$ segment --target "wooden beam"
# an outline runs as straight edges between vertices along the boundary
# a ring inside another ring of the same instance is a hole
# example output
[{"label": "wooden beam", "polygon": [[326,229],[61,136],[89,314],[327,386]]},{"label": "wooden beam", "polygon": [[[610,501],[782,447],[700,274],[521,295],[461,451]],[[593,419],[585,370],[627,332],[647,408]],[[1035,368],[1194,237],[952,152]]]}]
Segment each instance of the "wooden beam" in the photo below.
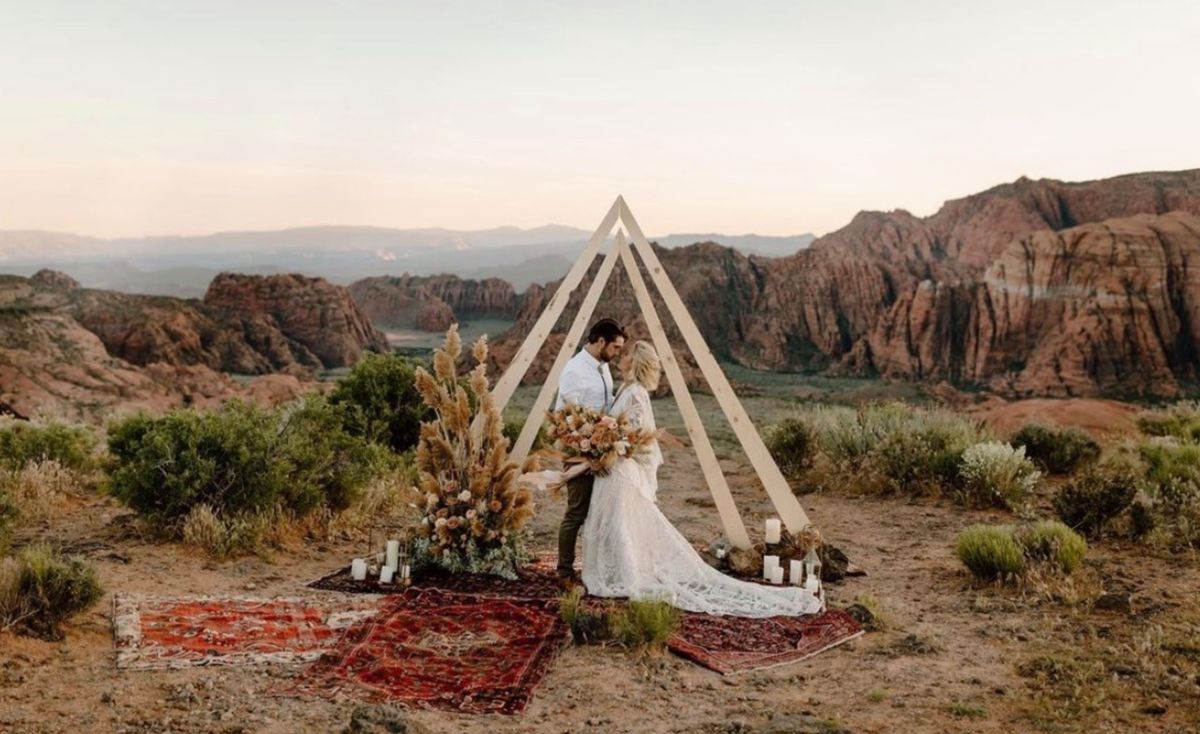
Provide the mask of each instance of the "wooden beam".
[{"label": "wooden beam", "polygon": [[769,452],[689,313],[623,198],[619,196],[617,202],[620,209],[620,219],[632,238],[638,253],[646,264],[649,273],[711,389],[786,527],[794,533],[811,523]]},{"label": "wooden beam", "polygon": [[619,196],[594,233],[578,259],[564,278],[514,356],[509,366],[493,388],[492,393],[497,409],[503,411],[530,365],[548,336],[568,302],[570,295],[582,279],[602,244],[612,230],[618,215]]},{"label": "wooden beam", "polygon": [[750,548],[751,543],[703,424],[687,386],[686,382],[633,254],[626,242],[623,232],[618,231],[617,248],[629,277],[648,328],[679,409],[686,429],[691,439],[704,476],[708,484],[729,541],[738,548]]},{"label": "wooden beam", "polygon": [[[566,364],[574,355],[589,319],[593,314],[618,258],[618,250],[614,246],[605,257],[586,295],[536,399],[519,436],[510,453],[511,458],[519,465],[523,463],[530,451],[544,420],[544,415],[557,391],[560,375]],[[618,231],[618,237],[624,236]]]}]

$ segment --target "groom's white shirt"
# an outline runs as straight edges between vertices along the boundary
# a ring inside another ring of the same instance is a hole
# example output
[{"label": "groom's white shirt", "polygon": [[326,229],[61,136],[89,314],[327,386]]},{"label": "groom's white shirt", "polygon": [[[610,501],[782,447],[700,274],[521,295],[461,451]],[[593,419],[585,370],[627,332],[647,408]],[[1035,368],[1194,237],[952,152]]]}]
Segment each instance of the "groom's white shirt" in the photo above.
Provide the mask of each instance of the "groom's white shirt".
[{"label": "groom's white shirt", "polygon": [[560,377],[558,396],[554,410],[559,410],[568,402],[577,404],[603,412],[607,411],[613,403],[612,386],[612,377],[608,363],[603,363],[594,357],[584,348],[567,362]]}]

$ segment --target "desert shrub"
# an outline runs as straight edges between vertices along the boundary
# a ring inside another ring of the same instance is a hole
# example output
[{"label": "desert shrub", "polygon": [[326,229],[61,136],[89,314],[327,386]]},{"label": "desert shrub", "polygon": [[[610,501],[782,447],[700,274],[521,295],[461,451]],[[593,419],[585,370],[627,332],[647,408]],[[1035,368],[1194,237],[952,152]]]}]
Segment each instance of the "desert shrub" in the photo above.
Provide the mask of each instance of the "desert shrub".
[{"label": "desert shrub", "polygon": [[959,467],[964,452],[980,439],[979,431],[973,424],[955,415],[941,411],[914,411],[904,428],[893,432],[883,440],[871,457],[873,465],[884,477],[885,487],[894,492],[913,494],[928,492],[939,493],[956,487],[960,478]]},{"label": "desert shrub", "polygon": [[1060,522],[1054,521],[1042,521],[1019,528],[1016,532],[1016,538],[1021,547],[1026,558],[1034,562],[1047,563],[1052,564],[1065,573],[1071,573],[1081,564],[1087,550],[1087,544],[1083,537]]},{"label": "desert shrub", "polygon": [[1166,407],[1142,412],[1136,420],[1139,429],[1148,436],[1163,437],[1172,437],[1182,441],[1191,442],[1200,441],[1200,402],[1192,401],[1181,401]]},{"label": "desert shrub", "polygon": [[805,421],[795,418],[790,418],[770,428],[766,433],[765,440],[766,445],[782,472],[790,478],[798,478],[801,474],[812,466],[816,451],[816,440],[813,429]]},{"label": "desert shrub", "polygon": [[833,461],[855,466],[862,462],[887,438],[906,429],[911,422],[916,409],[899,402],[866,404],[856,410],[840,406],[820,406],[807,410],[801,418],[810,428],[818,446]]},{"label": "desert shrub", "polygon": [[85,427],[60,423],[37,424],[21,421],[5,421],[0,426],[0,468],[18,472],[30,463],[53,461],[65,468],[76,471],[86,471],[92,468],[94,461],[94,451],[97,441],[93,433]]},{"label": "desert shrub", "polygon": [[1112,460],[1088,469],[1082,474],[1063,485],[1053,497],[1052,504],[1057,516],[1070,527],[1092,537],[1099,537],[1112,522],[1122,515],[1133,501],[1142,482],[1140,468],[1132,463],[1116,460]]},{"label": "desert shrub", "polygon": [[0,567],[0,627],[10,628],[48,639],[61,639],[61,623],[73,615],[90,607],[101,598],[103,591],[93,569],[78,559],[65,560],[47,546],[39,545],[26,547],[14,558],[6,559]]},{"label": "desert shrub", "polygon": [[277,534],[284,531],[289,519],[278,510],[253,512],[230,516],[218,515],[208,504],[201,504],[192,508],[183,520],[180,535],[182,542],[200,548],[213,557],[220,558],[263,549],[272,540],[277,540]]},{"label": "desert shrub", "polygon": [[559,597],[560,616],[569,629],[576,644],[590,644],[610,639],[612,635],[612,628],[606,609],[593,609],[583,602],[582,588],[576,587]]},{"label": "desert shrub", "polygon": [[1085,465],[1094,462],[1099,458],[1101,451],[1099,444],[1084,432],[1076,428],[1058,428],[1035,424],[1028,424],[1021,428],[1013,437],[1011,443],[1017,447],[1023,447],[1027,456],[1046,472],[1054,474],[1070,474]]},{"label": "desert shrub", "polygon": [[200,504],[226,519],[279,509],[301,517],[323,507],[336,511],[348,507],[369,480],[388,468],[390,454],[380,446],[341,430],[341,410],[316,394],[290,406],[272,411],[234,400],[211,412],[178,410],[156,417],[138,413],[109,425],[110,489],[120,500],[156,522],[170,535],[179,536],[184,519]]},{"label": "desert shrub", "polygon": [[621,645],[631,648],[643,648],[651,650],[661,650],[678,627],[681,617],[680,611],[664,601],[631,599],[623,606],[613,611],[610,619],[612,635]]},{"label": "desert shrub", "polygon": [[420,423],[430,419],[431,413],[423,403],[415,384],[417,363],[405,357],[392,354],[375,354],[367,353],[337,384],[329,396],[329,403],[342,407],[347,432],[387,446],[397,453],[414,448],[419,438]]},{"label": "desert shrub", "polygon": [[[515,444],[524,426],[524,420],[509,420],[504,423],[502,434],[508,440],[510,445]],[[546,436],[546,425],[544,422],[539,428],[531,447],[531,451],[536,451],[547,447]]]},{"label": "desert shrub", "polygon": [[1025,569],[1025,556],[1022,548],[1016,539],[1011,528],[1004,526],[973,525],[963,530],[957,539],[956,550],[957,557],[976,577],[989,580],[1010,578],[1018,575]]},{"label": "desert shrub", "polygon": [[1139,455],[1146,465],[1146,478],[1152,486],[1165,488],[1169,494],[1180,495],[1191,494],[1200,483],[1200,445],[1179,442],[1170,438],[1145,441],[1139,448]]},{"label": "desert shrub", "polygon": [[1014,448],[1008,444],[996,441],[989,441],[972,445],[964,451],[959,469],[961,485],[958,495],[966,504],[978,506],[1001,506],[1014,509],[1035,489],[1040,478],[1040,473],[1026,456],[1024,448]]},{"label": "desert shrub", "polygon": [[79,491],[82,480],[77,472],[66,469],[55,460],[39,460],[28,463],[18,470],[4,472],[0,470],[0,493],[15,516],[34,521],[50,518],[59,501],[67,494]]}]

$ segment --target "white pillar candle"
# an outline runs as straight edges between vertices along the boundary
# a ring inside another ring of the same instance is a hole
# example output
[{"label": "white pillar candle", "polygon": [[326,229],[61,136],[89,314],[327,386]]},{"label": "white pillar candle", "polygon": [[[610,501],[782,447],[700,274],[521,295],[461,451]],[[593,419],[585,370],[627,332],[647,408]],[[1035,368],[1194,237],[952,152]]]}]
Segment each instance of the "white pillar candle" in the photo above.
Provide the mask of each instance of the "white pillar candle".
[{"label": "white pillar candle", "polygon": [[367,572],[367,563],[365,559],[360,558],[353,559],[351,567],[352,579],[358,581],[365,580]]},{"label": "white pillar candle", "polygon": [[774,584],[779,585],[783,583],[784,577],[784,568],[777,566],[772,570],[772,575],[771,582]]},{"label": "white pillar candle", "polygon": [[780,542],[781,538],[781,532],[782,528],[780,519],[776,518],[768,518],[765,522],[765,542],[768,544],[776,544]]},{"label": "white pillar candle", "polygon": [[401,578],[406,579],[411,578],[411,568],[409,564],[405,564],[402,568],[401,574]]},{"label": "white pillar candle", "polygon": [[804,586],[807,591],[816,594],[819,589],[819,579],[814,575],[810,575],[805,580]]},{"label": "white pillar candle", "polygon": [[779,568],[779,556],[775,555],[765,555],[763,559],[763,579],[769,581],[771,580],[774,569]]},{"label": "white pillar candle", "polygon": [[394,569],[390,566],[384,566],[381,570],[379,580],[383,584],[389,584],[393,582]]},{"label": "white pillar candle", "polygon": [[789,583],[793,585],[800,586],[803,581],[803,565],[801,561],[797,560],[791,560],[789,566],[790,575],[789,578]]},{"label": "white pillar candle", "polygon": [[394,570],[399,568],[399,554],[400,544],[399,540],[392,539],[387,541],[386,548],[386,565],[389,566]]}]

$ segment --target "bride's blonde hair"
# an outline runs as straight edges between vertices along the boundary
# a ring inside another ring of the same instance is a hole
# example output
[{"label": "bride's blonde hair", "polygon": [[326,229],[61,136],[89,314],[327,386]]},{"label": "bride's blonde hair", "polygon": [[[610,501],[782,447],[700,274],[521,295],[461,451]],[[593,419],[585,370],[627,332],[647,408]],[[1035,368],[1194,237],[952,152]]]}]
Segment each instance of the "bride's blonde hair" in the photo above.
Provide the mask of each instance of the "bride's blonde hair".
[{"label": "bride's blonde hair", "polygon": [[633,345],[631,370],[629,375],[623,375],[625,384],[636,382],[652,392],[658,388],[662,371],[661,362],[653,345],[646,341],[640,340]]}]

